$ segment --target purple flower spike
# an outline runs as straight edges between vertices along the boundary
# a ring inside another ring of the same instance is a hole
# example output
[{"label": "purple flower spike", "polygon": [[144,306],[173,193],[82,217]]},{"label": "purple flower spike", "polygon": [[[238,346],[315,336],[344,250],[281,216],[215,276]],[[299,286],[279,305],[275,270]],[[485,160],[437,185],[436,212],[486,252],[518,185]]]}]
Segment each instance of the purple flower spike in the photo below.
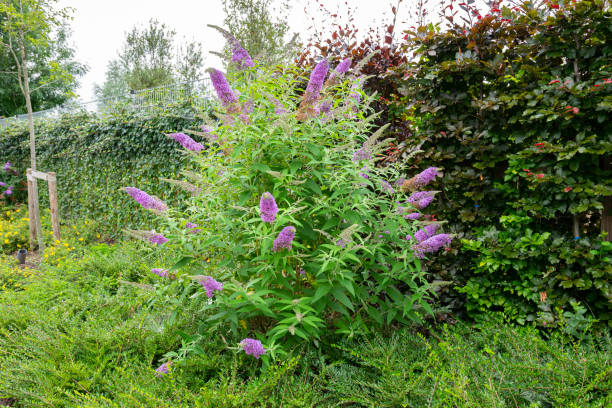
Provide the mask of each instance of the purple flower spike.
[{"label": "purple flower spike", "polygon": [[347,72],[351,65],[352,61],[352,59],[351,58],[347,58],[338,64],[338,65],[335,69],[335,71],[339,74],[343,74]]},{"label": "purple flower spike", "polygon": [[198,233],[202,231],[199,229],[197,224],[191,222],[187,222],[185,226],[185,228],[191,230],[188,232],[193,233]]},{"label": "purple flower spike", "polygon": [[381,183],[383,189],[390,194],[394,194],[395,191],[394,190],[390,183],[384,180],[382,180]]},{"label": "purple flower spike", "polygon": [[413,212],[413,213],[408,214],[403,217],[406,219],[411,220],[415,220],[421,217],[422,215],[422,214],[417,212]]},{"label": "purple flower spike", "polygon": [[167,242],[169,240],[161,234],[153,233],[148,238],[150,242],[157,245],[161,245]]},{"label": "purple flower spike", "polygon": [[367,166],[363,166],[360,173],[360,176],[366,179],[369,179],[369,175],[366,173],[370,170],[369,169]]},{"label": "purple flower spike", "polygon": [[160,200],[156,198],[151,196],[135,187],[125,187],[124,190],[137,202],[144,208],[163,212],[168,211],[168,206]]},{"label": "purple flower spike", "polygon": [[216,91],[217,95],[223,106],[228,106],[237,103],[238,99],[232,90],[224,75],[220,70],[212,69],[209,74],[213,85]]},{"label": "purple flower spike", "polygon": [[260,214],[262,221],[270,223],[274,222],[278,212],[278,208],[274,198],[268,191],[262,194],[260,201]]},{"label": "purple flower spike", "polygon": [[155,371],[156,372],[155,375],[159,378],[163,377],[165,375],[169,372],[169,367],[170,369],[171,362],[166,362],[159,366]]},{"label": "purple flower spike", "polygon": [[232,58],[233,62],[237,63],[238,69],[242,69],[251,68],[255,65],[253,61],[248,53],[238,42],[239,41],[234,41],[232,47],[233,48],[232,53],[233,53]]},{"label": "purple flower spike", "polygon": [[428,206],[433,200],[436,192],[428,191],[422,191],[420,192],[416,192],[411,195],[407,200],[407,202],[413,205],[417,209],[421,210]]},{"label": "purple flower spike", "polygon": [[206,294],[208,298],[212,298],[214,294],[214,291],[222,291],[224,286],[223,285],[223,284],[217,281],[213,278],[209,276],[204,276],[202,280],[200,282],[205,289],[206,290]]},{"label": "purple flower spike", "polygon": [[4,165],[4,171],[7,172],[10,170],[12,164],[10,163],[12,162],[6,162]]},{"label": "purple flower spike", "polygon": [[277,251],[282,248],[290,250],[292,247],[292,242],[294,238],[296,230],[292,225],[287,227],[283,228],[273,243],[273,251]]},{"label": "purple flower spike", "polygon": [[430,167],[425,170],[417,175],[414,180],[412,184],[413,188],[417,189],[421,188],[425,186],[435,179],[439,175],[436,167]]},{"label": "purple flower spike", "polygon": [[345,247],[346,249],[346,243],[342,238],[336,241],[336,245],[337,245],[344,249]]},{"label": "purple flower spike", "polygon": [[319,112],[322,114],[326,114],[330,112],[331,110],[332,101],[328,100],[324,101],[319,104]]},{"label": "purple flower spike", "polygon": [[452,241],[452,236],[448,234],[439,234],[431,237],[417,244],[412,246],[415,256],[420,259],[424,258],[424,253],[430,253],[435,252],[444,246],[449,245]]},{"label": "purple flower spike", "polygon": [[167,135],[173,139],[179,143],[185,148],[190,151],[199,152],[204,149],[203,145],[195,141],[187,135],[183,133],[174,133]]},{"label": "purple flower spike", "polygon": [[305,92],[305,99],[312,100],[318,99],[321,90],[326,76],[329,69],[329,65],[327,60],[323,60],[316,65],[311,74],[311,76]]},{"label": "purple flower spike", "polygon": [[265,354],[266,351],[262,344],[259,340],[248,338],[244,338],[239,344],[247,355],[251,355],[257,359],[259,359],[261,355]]},{"label": "purple flower spike", "polygon": [[6,183],[0,181],[0,187],[6,187]]},{"label": "purple flower spike", "polygon": [[424,241],[433,236],[439,227],[439,225],[437,224],[430,224],[421,229],[414,234],[414,237],[419,243]]},{"label": "purple flower spike", "polygon": [[357,162],[372,159],[372,155],[370,151],[365,147],[361,147],[360,149],[354,152],[353,157],[353,162]]},{"label": "purple flower spike", "polygon": [[167,277],[168,274],[168,270],[160,268],[155,268],[151,270],[152,273],[159,276],[163,278]]}]

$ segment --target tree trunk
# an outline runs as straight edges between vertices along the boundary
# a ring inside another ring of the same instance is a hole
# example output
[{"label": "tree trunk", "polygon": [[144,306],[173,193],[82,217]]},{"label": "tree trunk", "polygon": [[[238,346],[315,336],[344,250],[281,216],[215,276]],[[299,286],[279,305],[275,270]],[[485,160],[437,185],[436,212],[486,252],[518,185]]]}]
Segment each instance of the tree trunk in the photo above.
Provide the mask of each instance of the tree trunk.
[{"label": "tree trunk", "polygon": [[[30,146],[31,170],[37,170],[36,163],[35,136],[34,130],[32,106],[31,102],[29,84],[29,77],[27,65],[28,63],[25,51],[25,37],[22,29],[19,30],[20,39],[19,43],[23,81],[28,120]],[[33,177],[31,191],[32,195],[28,198],[31,203],[30,207],[34,213],[30,213],[28,217],[34,217],[36,225],[36,232],[38,239],[39,251],[44,251],[44,242],[41,223],[39,207],[39,197],[37,184],[37,180]]]}]

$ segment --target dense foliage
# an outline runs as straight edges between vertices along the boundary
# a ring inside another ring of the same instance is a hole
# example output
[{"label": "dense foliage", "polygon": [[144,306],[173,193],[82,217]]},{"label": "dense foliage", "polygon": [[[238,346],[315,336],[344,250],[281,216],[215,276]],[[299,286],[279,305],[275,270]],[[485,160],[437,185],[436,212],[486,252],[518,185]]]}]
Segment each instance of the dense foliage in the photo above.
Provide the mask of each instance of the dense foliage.
[{"label": "dense foliage", "polygon": [[598,235],[611,215],[612,177],[609,153],[612,149],[612,128],[608,119],[612,105],[612,70],[610,10],[603,1],[581,1],[562,7],[501,7],[485,15],[477,14],[472,26],[453,24],[447,31],[438,31],[434,26],[420,27],[407,34],[419,60],[410,65],[407,79],[398,84],[415,119],[416,143],[423,143],[420,165],[444,168],[444,177],[435,188],[442,190],[436,213],[452,222],[451,229],[466,238],[465,244],[431,266],[441,279],[459,282],[470,313],[496,309],[519,321],[536,320],[541,324],[554,324],[558,307],[571,313],[573,302],[588,310],[590,315],[605,322],[611,322],[612,280],[611,245]]},{"label": "dense foliage", "polygon": [[[145,114],[126,112],[102,118],[85,114],[67,115],[58,120],[36,121],[38,168],[42,171],[53,171],[57,174],[60,215],[62,219],[96,219],[104,230],[115,232],[127,227],[135,228],[152,221],[150,214],[136,213],[134,203],[119,190],[123,186],[137,183],[163,199],[173,202],[189,195],[180,189],[159,179],[176,177],[183,169],[185,156],[177,147],[176,143],[164,134],[190,127],[193,123],[195,113],[190,109],[175,106]],[[28,163],[27,128],[23,122],[0,131],[0,150],[18,173],[24,176]],[[9,202],[26,202],[25,184],[22,176],[19,184],[15,186]],[[43,199],[41,208],[48,207],[46,196],[46,186],[42,183],[40,189]]]}]

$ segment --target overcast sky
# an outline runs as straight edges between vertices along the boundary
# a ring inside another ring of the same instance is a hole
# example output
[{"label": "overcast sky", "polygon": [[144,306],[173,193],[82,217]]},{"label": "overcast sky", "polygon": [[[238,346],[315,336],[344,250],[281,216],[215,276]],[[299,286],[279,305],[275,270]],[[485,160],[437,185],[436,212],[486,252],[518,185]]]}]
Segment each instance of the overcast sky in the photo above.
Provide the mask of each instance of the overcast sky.
[{"label": "overcast sky", "polygon": [[[223,45],[223,38],[214,30],[205,26],[209,24],[222,25],[224,17],[221,0],[61,0],[60,5],[74,7],[73,20],[71,26],[73,30],[72,41],[76,51],[76,57],[79,61],[88,65],[89,71],[81,80],[81,86],[78,92],[82,101],[89,101],[94,98],[93,85],[103,83],[108,62],[117,57],[118,51],[121,47],[126,33],[135,25],[144,25],[152,18],[157,19],[177,31],[177,39],[183,38],[200,41],[206,53],[205,66],[209,67],[222,65],[216,56],[208,54],[209,50],[219,51]],[[364,30],[389,15],[391,0],[352,0],[348,2],[356,11],[355,24]],[[313,3],[308,0],[292,0],[292,8],[289,19],[291,33],[298,32],[304,37],[304,33],[311,23],[304,11],[305,5]],[[339,8],[341,14],[346,0],[320,0],[330,9]],[[400,20],[407,21],[407,5],[415,0],[404,0],[404,5]]]}]

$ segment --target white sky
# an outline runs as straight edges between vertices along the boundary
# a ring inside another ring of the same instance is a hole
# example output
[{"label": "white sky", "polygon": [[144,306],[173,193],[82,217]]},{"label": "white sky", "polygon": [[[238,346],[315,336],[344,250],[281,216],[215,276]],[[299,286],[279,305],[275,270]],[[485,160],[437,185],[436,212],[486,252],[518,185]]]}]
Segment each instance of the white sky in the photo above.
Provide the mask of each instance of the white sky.
[{"label": "white sky", "polygon": [[[222,65],[217,57],[207,52],[211,50],[220,51],[224,39],[214,30],[205,26],[209,24],[222,25],[224,17],[221,0],[60,0],[60,5],[75,8],[71,25],[73,32],[71,40],[76,50],[76,59],[88,65],[89,71],[81,80],[81,86],[78,93],[82,102],[94,99],[93,86],[104,82],[106,68],[109,61],[117,57],[118,51],[121,47],[126,33],[135,25],[144,25],[153,17],[177,32],[177,41],[183,37],[201,42],[206,53],[205,62],[206,67]],[[355,24],[364,31],[390,13],[391,0],[349,0],[349,4],[356,11]],[[305,4],[310,4],[308,0],[293,0],[289,20],[291,34],[298,31],[305,40],[307,28],[311,23],[304,11]],[[345,3],[345,0],[318,0],[332,10]],[[407,7],[415,0],[405,0],[399,20],[406,20]],[[408,25],[402,24],[404,28]]]}]

